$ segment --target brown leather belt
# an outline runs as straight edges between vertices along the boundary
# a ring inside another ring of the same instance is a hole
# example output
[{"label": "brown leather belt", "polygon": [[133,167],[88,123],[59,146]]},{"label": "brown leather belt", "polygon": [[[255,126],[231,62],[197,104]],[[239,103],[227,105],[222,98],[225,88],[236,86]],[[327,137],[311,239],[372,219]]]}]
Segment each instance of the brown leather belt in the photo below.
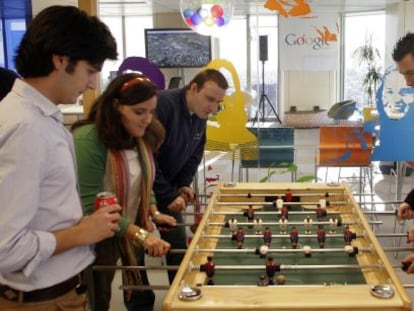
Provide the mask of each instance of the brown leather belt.
[{"label": "brown leather belt", "polygon": [[38,302],[42,301],[51,300],[63,295],[74,289],[78,286],[80,280],[78,275],[77,275],[65,281],[50,287],[32,291],[26,292],[14,289],[6,285],[0,285],[0,296],[7,300],[11,301],[22,302]]}]

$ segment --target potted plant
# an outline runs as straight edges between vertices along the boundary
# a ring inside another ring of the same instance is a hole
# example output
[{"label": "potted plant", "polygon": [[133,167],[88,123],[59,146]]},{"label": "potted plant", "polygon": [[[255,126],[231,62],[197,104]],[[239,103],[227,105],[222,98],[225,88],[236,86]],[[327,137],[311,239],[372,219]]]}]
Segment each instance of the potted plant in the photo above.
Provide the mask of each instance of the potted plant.
[{"label": "potted plant", "polygon": [[373,44],[373,34],[365,35],[365,40],[364,44],[359,47],[354,51],[352,56],[359,66],[363,67],[365,69],[365,73],[363,77],[362,84],[366,93],[368,100],[367,106],[373,108],[374,108],[375,104],[375,96],[378,84],[382,76],[382,69],[380,64],[381,56],[379,50]]}]

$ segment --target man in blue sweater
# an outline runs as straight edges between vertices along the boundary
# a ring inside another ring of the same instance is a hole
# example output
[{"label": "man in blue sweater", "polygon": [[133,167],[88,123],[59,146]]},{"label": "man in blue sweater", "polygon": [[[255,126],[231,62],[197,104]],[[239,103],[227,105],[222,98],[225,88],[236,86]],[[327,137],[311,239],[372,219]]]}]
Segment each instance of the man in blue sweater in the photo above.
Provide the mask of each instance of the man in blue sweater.
[{"label": "man in blue sweater", "polygon": [[[157,113],[159,119],[166,129],[166,138],[159,151],[155,156],[156,160],[156,174],[154,189],[159,210],[163,213],[167,213],[175,217],[178,223],[183,223],[181,212],[185,210],[187,204],[193,202],[195,197],[191,184],[203,156],[206,139],[206,125],[208,116],[212,113],[217,111],[218,106],[222,102],[229,84],[221,72],[214,69],[206,69],[197,74],[188,85],[181,89],[173,89],[161,91],[158,98]],[[170,243],[172,249],[187,249],[185,228],[181,226],[161,233],[162,238]],[[168,265],[179,265],[184,254],[169,254],[166,259]],[[169,281],[173,281],[176,271],[169,271]]]}]

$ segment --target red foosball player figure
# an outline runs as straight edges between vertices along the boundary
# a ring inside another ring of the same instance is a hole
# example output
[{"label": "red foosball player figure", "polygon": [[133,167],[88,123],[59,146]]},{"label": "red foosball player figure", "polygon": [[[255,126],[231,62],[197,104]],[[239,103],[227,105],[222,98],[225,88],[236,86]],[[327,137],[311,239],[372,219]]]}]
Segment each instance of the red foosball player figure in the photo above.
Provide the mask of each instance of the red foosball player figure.
[{"label": "red foosball player figure", "polygon": [[207,278],[207,285],[214,285],[214,281],[213,279],[215,272],[215,263],[213,262],[213,258],[212,256],[208,256],[207,258],[207,262],[203,265],[200,267],[200,271],[202,271],[206,272]]},{"label": "red foosball player figure", "polygon": [[244,231],[242,227],[239,227],[238,231],[236,233],[236,242],[237,248],[241,249],[243,246],[245,236]]},{"label": "red foosball player figure", "polygon": [[276,272],[279,271],[280,271],[280,265],[276,264],[276,262],[274,262],[273,257],[269,256],[266,263],[266,273],[268,280],[268,284],[270,285],[274,285],[274,277]]},{"label": "red foosball player figure", "polygon": [[305,234],[311,234],[312,228],[312,224],[313,220],[309,217],[311,216],[307,216],[304,220],[304,224]]},{"label": "red foosball player figure", "polygon": [[283,218],[288,219],[289,211],[287,206],[285,205],[281,208],[280,213],[280,217],[285,217]]},{"label": "red foosball player figure", "polygon": [[317,237],[318,243],[320,248],[324,248],[325,243],[326,239],[326,235],[322,225],[321,224],[318,228],[317,233]]},{"label": "red foosball player figure", "polygon": [[270,246],[272,238],[272,232],[271,232],[269,227],[266,227],[263,234],[263,239],[264,243],[266,246]]},{"label": "red foosball player figure", "polygon": [[291,229],[290,234],[290,238],[291,244],[293,249],[296,249],[297,247],[299,237],[299,233],[296,227],[294,225]]},{"label": "red foosball player figure", "polygon": [[243,213],[243,216],[247,217],[247,219],[249,222],[253,222],[255,214],[255,212],[253,208],[253,205],[249,205],[247,210]]},{"label": "red foosball player figure", "polygon": [[287,226],[288,222],[286,218],[283,216],[279,219],[280,229],[280,234],[286,234]]},{"label": "red foosball player figure", "polygon": [[293,198],[293,195],[290,189],[287,189],[286,193],[285,194],[285,199],[284,197],[285,202],[292,202]]},{"label": "red foosball player figure", "polygon": [[316,217],[319,221],[321,221],[327,216],[327,212],[325,208],[322,208],[320,204],[318,204],[316,210],[315,209]]},{"label": "red foosball player figure", "polygon": [[256,233],[256,235],[260,235],[262,232],[262,219],[261,219],[258,217],[256,217],[254,221],[253,221]]},{"label": "red foosball player figure", "polygon": [[356,234],[351,231],[349,227],[350,226],[346,226],[343,232],[344,237],[345,245],[351,245],[352,240],[356,238]]}]

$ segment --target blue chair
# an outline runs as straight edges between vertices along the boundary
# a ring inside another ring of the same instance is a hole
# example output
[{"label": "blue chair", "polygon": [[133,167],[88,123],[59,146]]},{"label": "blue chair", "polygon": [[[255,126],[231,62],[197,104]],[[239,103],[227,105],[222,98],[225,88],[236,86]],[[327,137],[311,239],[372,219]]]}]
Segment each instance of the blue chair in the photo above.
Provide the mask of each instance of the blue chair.
[{"label": "blue chair", "polygon": [[339,120],[348,120],[350,116],[351,117],[354,112],[356,108],[356,101],[352,100],[347,100],[336,103],[329,110],[327,114],[328,116],[336,121]]},{"label": "blue chair", "polygon": [[[243,169],[246,169],[246,181],[248,181],[248,168],[282,168],[286,167],[286,164],[295,164],[294,128],[282,127],[276,128],[248,128],[258,139],[258,143],[251,143],[240,145],[240,156],[239,179],[241,182],[243,178]],[[296,170],[291,173],[291,181],[296,181]]]}]

